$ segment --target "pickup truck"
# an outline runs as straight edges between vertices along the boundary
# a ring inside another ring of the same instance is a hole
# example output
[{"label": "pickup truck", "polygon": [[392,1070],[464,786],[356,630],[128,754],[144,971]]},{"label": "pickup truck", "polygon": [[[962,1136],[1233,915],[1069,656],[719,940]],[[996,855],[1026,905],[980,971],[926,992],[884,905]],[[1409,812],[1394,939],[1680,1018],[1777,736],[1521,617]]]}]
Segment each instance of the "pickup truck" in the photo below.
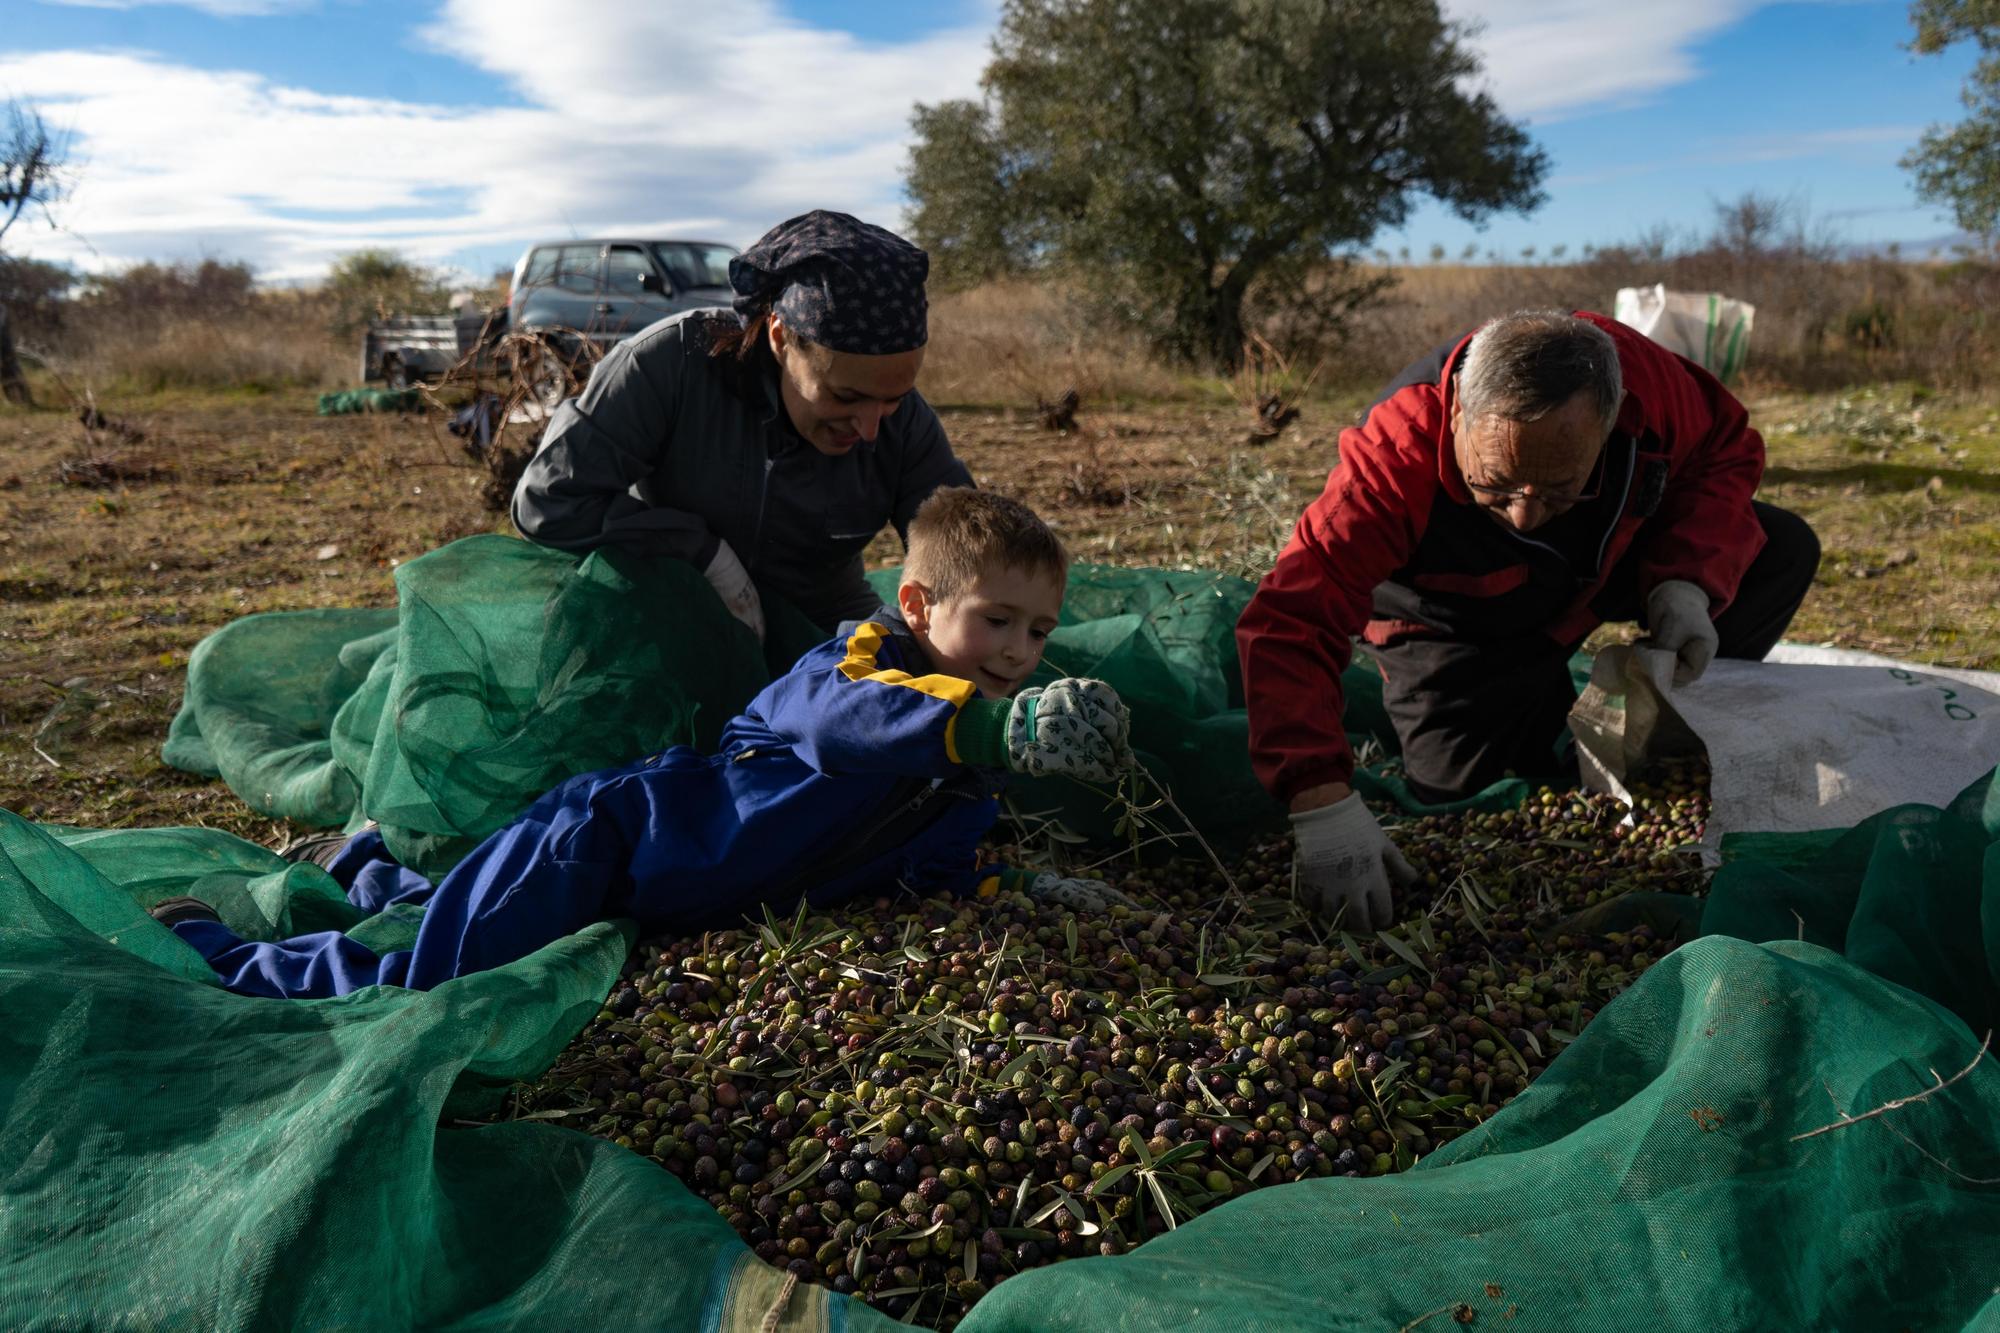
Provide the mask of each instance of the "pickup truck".
[{"label": "pickup truck", "polygon": [[[371,322],[363,343],[362,380],[401,388],[419,379],[438,377],[469,355],[481,369],[493,366],[502,338],[510,332],[539,333],[559,347],[572,347],[576,362],[593,360],[616,343],[667,316],[698,307],[729,305],[728,265],[737,249],[719,242],[611,237],[549,241],[528,246],[513,269],[508,306],[489,312],[464,306],[456,315],[407,317]],[[555,398],[539,405],[552,410],[565,388],[563,373],[536,375],[536,399]],[[584,355],[585,343],[595,355]]]}]

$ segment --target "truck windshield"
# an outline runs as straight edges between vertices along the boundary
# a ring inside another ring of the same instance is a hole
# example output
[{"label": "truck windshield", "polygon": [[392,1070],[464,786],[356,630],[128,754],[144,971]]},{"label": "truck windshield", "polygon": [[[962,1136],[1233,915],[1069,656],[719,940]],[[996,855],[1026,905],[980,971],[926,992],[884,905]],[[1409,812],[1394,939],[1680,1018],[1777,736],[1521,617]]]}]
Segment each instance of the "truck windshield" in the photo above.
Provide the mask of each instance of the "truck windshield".
[{"label": "truck windshield", "polygon": [[655,245],[654,251],[672,276],[676,287],[729,287],[728,264],[737,252],[730,246],[698,243],[665,243]]}]

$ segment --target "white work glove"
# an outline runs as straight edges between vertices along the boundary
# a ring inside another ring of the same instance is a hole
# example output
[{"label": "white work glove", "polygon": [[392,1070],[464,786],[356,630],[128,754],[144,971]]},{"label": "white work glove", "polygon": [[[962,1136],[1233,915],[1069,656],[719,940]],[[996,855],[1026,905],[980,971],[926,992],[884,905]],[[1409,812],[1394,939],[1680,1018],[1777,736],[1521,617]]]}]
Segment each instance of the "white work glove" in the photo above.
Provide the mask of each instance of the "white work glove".
[{"label": "white work glove", "polygon": [[1008,764],[1011,770],[1036,776],[1063,775],[1090,781],[1114,781],[1129,758],[1128,738],[1129,722],[1126,707],[1113,689],[1102,681],[1064,676],[1046,686],[1023,689],[1012,699],[1007,726]]},{"label": "white work glove", "polygon": [[1418,877],[1357,794],[1352,793],[1334,804],[1290,815],[1297,843],[1295,873],[1306,900],[1323,922],[1350,929],[1375,932],[1393,923],[1392,883],[1408,884]]},{"label": "white work glove", "polygon": [[758,592],[749,574],[727,542],[719,540],[716,553],[704,571],[704,575],[731,615],[751,629],[761,643],[765,636],[765,621]]},{"label": "white work glove", "polygon": [[1706,591],[1691,582],[1672,580],[1657,585],[1645,598],[1650,633],[1639,643],[1673,653],[1677,660],[1673,680],[1676,686],[1686,685],[1700,678],[1714,656],[1718,646],[1718,635],[1709,613],[1710,600]]},{"label": "white work glove", "polygon": [[1135,906],[1135,900],[1102,880],[1061,876],[1050,872],[1039,873],[1023,890],[1034,900],[1058,904],[1076,911],[1091,913],[1107,912],[1114,905]]}]

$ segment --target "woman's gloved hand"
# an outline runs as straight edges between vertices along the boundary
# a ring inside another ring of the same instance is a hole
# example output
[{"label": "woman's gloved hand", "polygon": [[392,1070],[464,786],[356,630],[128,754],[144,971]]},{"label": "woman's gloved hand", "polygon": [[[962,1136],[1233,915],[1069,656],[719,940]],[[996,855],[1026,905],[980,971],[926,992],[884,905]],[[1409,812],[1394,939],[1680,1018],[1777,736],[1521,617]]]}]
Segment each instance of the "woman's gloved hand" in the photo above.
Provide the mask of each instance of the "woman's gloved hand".
[{"label": "woman's gloved hand", "polygon": [[765,621],[759,594],[748,572],[727,542],[719,540],[716,553],[704,571],[704,575],[732,616],[750,628],[761,643],[765,636]]}]

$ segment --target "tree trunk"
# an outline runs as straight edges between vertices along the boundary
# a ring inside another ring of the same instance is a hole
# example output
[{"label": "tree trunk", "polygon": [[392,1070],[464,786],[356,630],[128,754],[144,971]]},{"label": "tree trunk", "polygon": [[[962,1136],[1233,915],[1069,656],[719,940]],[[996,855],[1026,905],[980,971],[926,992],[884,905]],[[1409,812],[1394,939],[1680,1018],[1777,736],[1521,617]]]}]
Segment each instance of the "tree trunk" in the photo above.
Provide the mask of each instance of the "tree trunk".
[{"label": "tree trunk", "polygon": [[1270,263],[1299,240],[1296,234],[1277,236],[1265,235],[1249,241],[1223,278],[1208,289],[1206,329],[1210,352],[1217,367],[1224,373],[1234,375],[1244,362],[1246,334],[1244,308],[1250,286]]},{"label": "tree trunk", "polygon": [[32,406],[31,394],[17,355],[8,313],[4,304],[0,304],[0,393],[6,400],[25,406]]},{"label": "tree trunk", "polygon": [[1213,365],[1223,374],[1234,374],[1242,365],[1244,351],[1245,333],[1242,317],[1244,292],[1242,284],[1226,281],[1209,292],[1206,325],[1208,351]]}]

